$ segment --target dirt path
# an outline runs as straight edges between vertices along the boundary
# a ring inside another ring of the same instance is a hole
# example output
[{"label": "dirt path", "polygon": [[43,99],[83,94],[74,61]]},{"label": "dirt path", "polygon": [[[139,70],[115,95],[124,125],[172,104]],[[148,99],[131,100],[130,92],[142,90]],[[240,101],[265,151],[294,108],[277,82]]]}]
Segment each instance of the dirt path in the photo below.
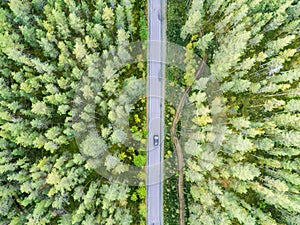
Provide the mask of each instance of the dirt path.
[{"label": "dirt path", "polygon": [[[184,219],[185,213],[184,198],[184,180],[183,169],[184,165],[183,158],[183,154],[181,146],[178,138],[176,132],[176,128],[181,116],[181,114],[189,93],[192,87],[193,86],[187,86],[185,91],[179,103],[172,123],[171,130],[171,139],[173,143],[176,150],[179,175],[178,182],[178,186],[179,208],[179,223],[180,225],[184,225],[185,217]],[[194,78],[194,81],[198,79],[202,73],[205,67],[207,59],[207,56],[205,56],[202,61],[200,66],[197,71]]]}]

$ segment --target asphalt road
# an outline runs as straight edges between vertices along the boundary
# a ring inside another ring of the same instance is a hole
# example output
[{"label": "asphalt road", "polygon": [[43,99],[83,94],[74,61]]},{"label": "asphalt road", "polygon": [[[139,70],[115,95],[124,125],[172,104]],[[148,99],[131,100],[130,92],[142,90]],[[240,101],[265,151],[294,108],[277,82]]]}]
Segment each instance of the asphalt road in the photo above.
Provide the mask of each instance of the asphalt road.
[{"label": "asphalt road", "polygon": [[[147,156],[147,222],[148,225],[163,225],[163,149],[164,127],[164,75],[165,67],[163,61],[165,53],[165,10],[166,0],[149,0],[148,11],[148,39],[149,43],[148,48],[148,88],[147,86],[148,94],[148,129],[149,133],[148,137]],[[157,147],[154,145],[153,136],[157,135],[159,139]]]}]

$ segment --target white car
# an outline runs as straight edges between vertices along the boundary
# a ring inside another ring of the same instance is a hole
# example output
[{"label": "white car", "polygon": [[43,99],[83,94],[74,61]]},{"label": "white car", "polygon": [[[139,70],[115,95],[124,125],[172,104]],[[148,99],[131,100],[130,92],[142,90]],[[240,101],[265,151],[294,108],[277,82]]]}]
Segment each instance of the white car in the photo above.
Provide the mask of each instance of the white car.
[{"label": "white car", "polygon": [[159,142],[159,136],[158,135],[154,135],[153,138],[153,142],[154,146],[158,146]]}]

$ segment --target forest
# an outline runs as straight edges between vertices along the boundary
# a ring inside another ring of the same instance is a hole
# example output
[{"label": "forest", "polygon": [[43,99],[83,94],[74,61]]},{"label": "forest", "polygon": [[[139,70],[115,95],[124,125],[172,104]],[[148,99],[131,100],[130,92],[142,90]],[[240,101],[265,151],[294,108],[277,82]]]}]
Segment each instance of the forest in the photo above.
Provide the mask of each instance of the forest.
[{"label": "forest", "polygon": [[[146,224],[146,197],[145,176],[147,131],[147,100],[146,91],[147,67],[146,56],[141,54],[134,55],[133,43],[146,42],[148,37],[147,0],[1,0],[0,8],[0,225],[58,224],[63,225],[113,225]],[[255,225],[300,225],[300,6],[300,1],[294,0],[167,0],[167,41],[185,48],[184,71],[171,65],[166,68],[166,89],[186,90],[185,109],[177,124],[173,121],[181,109],[171,101],[165,101],[165,125],[164,158],[174,163],[183,160],[185,166],[164,181],[164,224]],[[175,128],[182,149],[182,160],[176,154],[177,149],[173,142]],[[133,184],[124,179],[133,175],[139,178]]]}]

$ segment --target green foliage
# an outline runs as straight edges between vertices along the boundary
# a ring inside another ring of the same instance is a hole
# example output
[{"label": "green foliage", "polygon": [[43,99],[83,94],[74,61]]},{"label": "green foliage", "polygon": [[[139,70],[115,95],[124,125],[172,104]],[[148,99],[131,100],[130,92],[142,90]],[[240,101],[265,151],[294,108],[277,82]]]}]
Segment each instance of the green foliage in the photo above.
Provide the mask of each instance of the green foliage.
[{"label": "green foliage", "polygon": [[135,155],[133,161],[134,165],[139,166],[145,166],[146,164],[146,156],[144,155],[137,155],[136,157]]},{"label": "green foliage", "polygon": [[141,10],[139,11],[140,15],[140,19],[141,18],[139,22],[140,30],[140,36],[141,40],[145,41],[146,39],[147,41],[148,35],[148,31],[147,20],[145,14],[143,10]]},{"label": "green foliage", "polygon": [[187,17],[186,12],[186,5],[185,1],[177,0],[169,0],[167,6],[167,32],[166,30],[168,42],[169,41],[180,45],[185,45],[185,42],[180,38],[181,28],[184,24],[185,21]]},{"label": "green foliage", "polygon": [[[112,63],[117,64],[115,58],[106,63],[105,77],[110,79],[99,92],[99,75],[100,56],[118,48],[117,56],[124,59],[129,57],[125,47],[130,43],[140,39],[140,31],[144,33],[147,26],[144,14],[139,13],[145,10],[145,6],[141,7],[134,1],[87,1],[62,0],[56,1],[41,0],[25,1],[1,1],[0,8],[0,139],[0,224],[130,224],[133,220],[140,221],[144,220],[139,213],[140,209],[131,202],[129,196],[130,189],[126,184],[112,185],[93,170],[104,151],[109,149],[116,153],[122,153],[125,148],[119,143],[125,141],[121,126],[112,131],[111,124],[124,124],[124,114],[128,123],[131,110],[135,110],[134,105],[129,106],[130,98],[140,94],[142,85],[137,81],[145,71],[133,65],[130,69],[119,71],[111,71]],[[126,92],[111,108],[107,102],[116,100],[117,92],[123,88],[123,84],[127,87]],[[109,113],[116,108],[118,112],[124,112],[117,122],[118,117],[109,121]],[[77,133],[87,131],[85,135],[77,146],[74,139]],[[74,104],[84,101],[89,103],[84,107],[75,110]],[[141,130],[145,130],[144,122],[133,121],[132,126],[136,125]],[[97,132],[92,132],[89,125],[96,118]],[[133,158],[128,157],[129,163],[133,164]],[[82,88],[76,93],[78,86]],[[141,113],[136,109],[135,114]]]},{"label": "green foliage", "polygon": [[204,1],[200,0],[194,0],[196,1],[192,1],[192,4],[189,10],[189,12],[187,20],[185,24],[182,28],[181,33],[181,38],[184,39],[186,38],[188,34],[191,34],[196,33],[199,28],[200,27],[203,20],[204,10]]},{"label": "green foliage", "polygon": [[241,180],[252,180],[260,175],[260,170],[253,165],[249,164],[244,165],[240,164],[238,164],[233,167],[232,168],[232,176],[235,177],[236,177]]},{"label": "green foliage", "polygon": [[91,157],[95,157],[96,158],[105,152],[107,148],[107,146],[104,140],[94,133],[89,133],[89,134],[86,138],[81,144],[81,146],[80,146],[83,151],[83,153]]},{"label": "green foliage", "polygon": [[[179,132],[184,137],[189,137],[182,144],[186,158],[185,181],[190,190],[186,195],[186,215],[190,224],[297,224],[299,220],[299,146],[299,34],[299,11],[299,2],[292,0],[272,1],[250,0],[226,1],[211,0],[207,1],[195,0],[190,2],[190,6],[185,24],[181,30],[181,37],[187,41],[185,58],[186,68],[184,77],[186,86],[192,85],[192,90],[189,96],[189,102],[194,108],[191,119],[195,127],[190,127],[188,133]],[[205,78],[205,74],[201,74],[200,79],[192,82],[200,63],[195,61],[194,53],[202,57],[207,56],[206,64],[210,69],[211,80]],[[218,84],[213,83],[216,79]]]}]

